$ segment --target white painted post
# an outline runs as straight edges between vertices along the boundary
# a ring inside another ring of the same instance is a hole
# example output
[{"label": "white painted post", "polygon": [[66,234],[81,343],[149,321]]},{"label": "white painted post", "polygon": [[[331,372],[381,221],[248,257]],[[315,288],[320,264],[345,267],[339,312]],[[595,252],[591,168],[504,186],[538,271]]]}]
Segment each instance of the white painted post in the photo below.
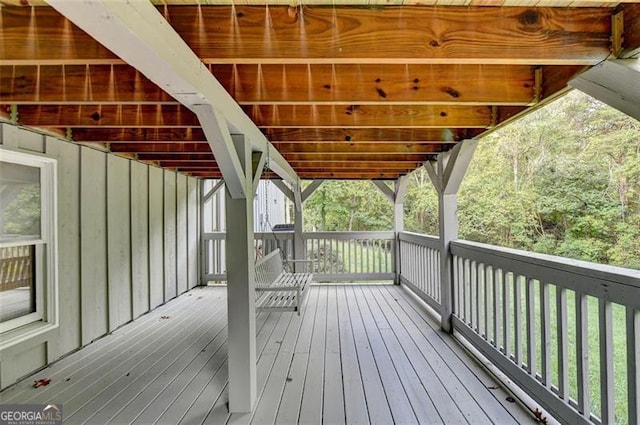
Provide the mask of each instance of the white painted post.
[{"label": "white painted post", "polygon": [[394,256],[395,284],[400,285],[401,266],[400,249],[399,233],[404,231],[404,196],[405,196],[409,180],[407,176],[401,176],[395,183],[395,187],[393,200],[394,210]]},{"label": "white painted post", "polygon": [[[303,238],[303,229],[304,225],[303,212],[303,205],[300,185],[296,185],[294,189],[294,259],[298,260],[302,260],[306,259],[306,252],[305,242]],[[305,272],[306,264],[297,261],[294,265],[294,272]],[[312,270],[308,270],[309,273]]]},{"label": "white painted post", "polygon": [[256,398],[257,387],[256,368],[255,286],[253,247],[253,199],[251,195],[253,184],[251,153],[249,146],[244,141],[244,137],[233,135],[232,140],[244,172],[244,176],[239,176],[242,180],[246,197],[234,200],[226,185],[226,218],[227,222],[226,243],[228,254],[226,258],[227,269],[228,339],[229,407],[230,413],[247,413],[252,411]]},{"label": "white painted post", "polygon": [[451,322],[453,302],[453,257],[450,250],[450,243],[458,238],[457,198],[457,194],[439,194],[439,225],[440,247],[440,274],[441,294],[440,298],[441,310],[441,329],[446,332],[451,332]]},{"label": "white painted post", "polygon": [[453,259],[450,249],[450,243],[458,238],[457,197],[457,193],[477,145],[477,140],[470,139],[460,142],[449,152],[439,154],[437,160],[427,163],[425,167],[438,194],[439,204],[440,272],[441,297],[440,301],[441,311],[441,329],[446,332],[452,332],[452,315],[454,302]]},{"label": "white painted post", "polygon": [[395,183],[393,191],[385,182],[372,180],[372,184],[377,187],[386,198],[393,204],[394,220],[394,225],[393,229],[394,233],[394,242],[393,261],[395,277],[393,282],[396,284],[400,284],[401,265],[400,256],[399,232],[404,231],[404,218],[403,213],[404,205],[403,203],[408,184],[408,176],[401,176]]}]

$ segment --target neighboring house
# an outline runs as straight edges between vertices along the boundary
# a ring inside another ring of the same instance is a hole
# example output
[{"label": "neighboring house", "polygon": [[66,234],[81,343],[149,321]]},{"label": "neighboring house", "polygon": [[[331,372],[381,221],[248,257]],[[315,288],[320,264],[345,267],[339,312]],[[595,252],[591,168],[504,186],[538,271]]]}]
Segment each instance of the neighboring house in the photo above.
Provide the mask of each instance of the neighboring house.
[{"label": "neighboring house", "polygon": [[[278,224],[284,224],[293,222],[290,211],[290,202],[280,190],[275,185],[270,182],[264,180],[259,183],[257,192],[254,198],[254,232],[271,232],[273,227]],[[204,226],[205,232],[225,231],[225,225],[224,190],[220,189],[205,205],[204,216]],[[205,193],[217,184],[217,180],[206,180],[204,190]]]}]

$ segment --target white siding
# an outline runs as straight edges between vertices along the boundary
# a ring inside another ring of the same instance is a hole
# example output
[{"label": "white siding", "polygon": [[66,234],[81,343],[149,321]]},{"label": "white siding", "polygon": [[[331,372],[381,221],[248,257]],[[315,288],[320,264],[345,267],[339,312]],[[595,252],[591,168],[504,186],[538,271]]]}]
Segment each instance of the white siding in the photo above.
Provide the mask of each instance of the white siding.
[{"label": "white siding", "polygon": [[131,282],[131,236],[130,219],[131,215],[130,194],[130,161],[113,155],[107,155],[107,212],[108,271],[109,321],[109,330],[113,330],[132,319]]},{"label": "white siding", "polygon": [[140,163],[131,162],[131,227],[132,281],[133,287],[132,296],[133,318],[137,317],[149,310],[149,219],[148,166]]},{"label": "white siding", "polygon": [[176,177],[175,173],[166,170],[164,173],[164,289],[164,301],[174,298],[177,294],[176,265]]},{"label": "white siding", "polygon": [[107,271],[107,241],[106,168],[106,155],[98,151],[84,147],[81,150],[80,170],[81,170],[80,212],[81,244],[81,291],[82,343],[87,344],[108,332],[109,311],[108,306]]},{"label": "white siding", "polygon": [[0,387],[4,388],[20,378],[101,337],[125,323],[198,284],[199,202],[198,183],[195,179],[135,162],[7,124],[0,124],[0,143],[15,149],[45,154],[58,159],[58,259],[59,329],[2,349],[0,353]]},{"label": "white siding", "polygon": [[150,283],[150,307],[153,309],[164,302],[164,255],[163,194],[163,170],[155,167],[149,167],[149,261]]},{"label": "white siding", "polygon": [[177,277],[177,293],[180,294],[186,292],[188,283],[187,268],[188,263],[187,260],[188,253],[187,246],[187,234],[188,230],[187,221],[187,179],[185,175],[177,175],[176,185],[177,203],[177,213],[176,217],[177,231],[176,235],[177,259],[176,267]]}]

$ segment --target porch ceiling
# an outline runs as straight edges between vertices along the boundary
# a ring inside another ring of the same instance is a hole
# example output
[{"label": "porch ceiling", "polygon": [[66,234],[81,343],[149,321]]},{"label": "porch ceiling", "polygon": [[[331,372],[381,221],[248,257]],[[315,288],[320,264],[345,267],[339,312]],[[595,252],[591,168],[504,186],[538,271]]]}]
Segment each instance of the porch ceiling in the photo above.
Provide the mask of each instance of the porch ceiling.
[{"label": "porch ceiling", "polygon": [[[304,6],[272,5],[265,7],[263,1],[235,2],[217,1],[215,6],[180,0],[154,1],[163,15],[303,179],[395,179],[466,138],[479,137],[564,92],[571,77],[609,57],[632,57],[640,52],[640,3],[565,1],[511,1],[457,0],[418,5],[413,2],[349,2],[327,8],[326,1],[304,1]],[[0,0],[0,118],[65,135],[74,141],[198,177],[219,179],[220,173],[196,115],[43,2],[24,0]]]}]

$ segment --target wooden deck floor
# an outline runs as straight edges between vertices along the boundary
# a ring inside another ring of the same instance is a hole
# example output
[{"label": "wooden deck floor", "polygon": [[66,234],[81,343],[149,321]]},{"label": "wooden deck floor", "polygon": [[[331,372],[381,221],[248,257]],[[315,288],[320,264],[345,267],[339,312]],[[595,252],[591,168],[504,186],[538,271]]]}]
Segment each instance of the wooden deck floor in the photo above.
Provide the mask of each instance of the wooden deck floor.
[{"label": "wooden deck floor", "polygon": [[[115,424],[247,424],[367,424],[464,424],[484,424],[535,423],[518,404],[505,401],[508,395],[448,336],[439,332],[417,302],[401,287],[389,285],[313,286],[303,316],[290,313],[262,313],[257,316],[258,378],[258,402],[253,415],[229,415],[227,411],[226,290],[222,287],[197,288],[19,383],[0,394],[2,403],[62,403],[66,423]],[[32,388],[33,380],[51,378],[50,385],[36,389]]]}]

